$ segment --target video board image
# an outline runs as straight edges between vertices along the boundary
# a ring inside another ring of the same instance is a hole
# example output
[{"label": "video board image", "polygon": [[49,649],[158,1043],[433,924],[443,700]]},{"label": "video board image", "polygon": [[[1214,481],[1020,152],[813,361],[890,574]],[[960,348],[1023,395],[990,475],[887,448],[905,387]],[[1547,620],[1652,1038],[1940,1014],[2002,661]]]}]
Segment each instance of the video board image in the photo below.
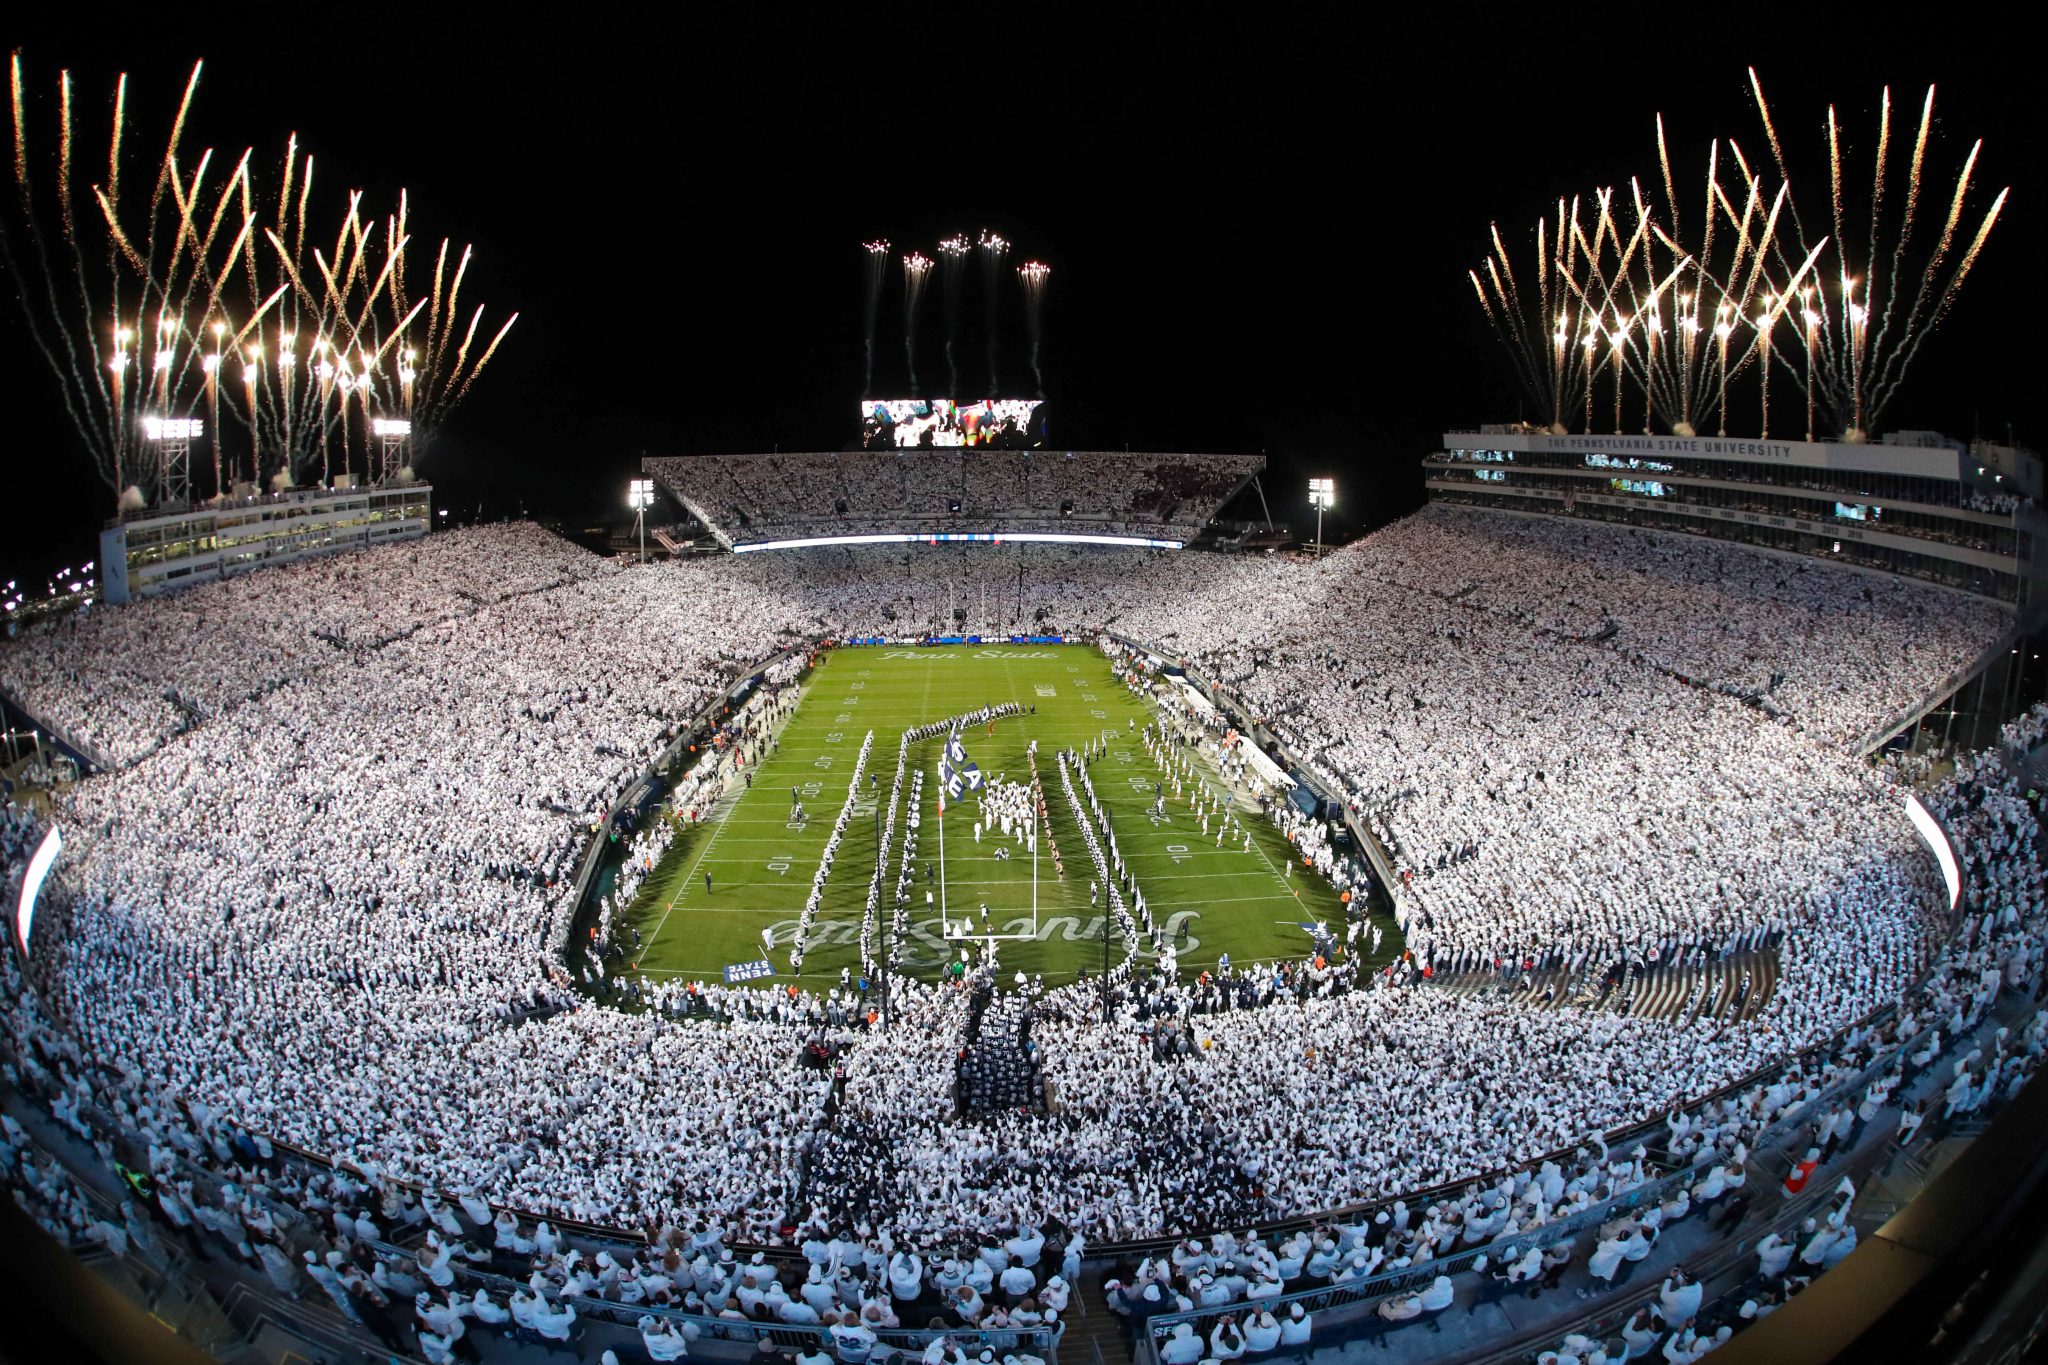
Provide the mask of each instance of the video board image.
[{"label": "video board image", "polygon": [[863,449],[975,447],[1027,449],[1043,445],[1043,399],[987,399],[969,403],[937,398],[864,400],[861,405]]}]

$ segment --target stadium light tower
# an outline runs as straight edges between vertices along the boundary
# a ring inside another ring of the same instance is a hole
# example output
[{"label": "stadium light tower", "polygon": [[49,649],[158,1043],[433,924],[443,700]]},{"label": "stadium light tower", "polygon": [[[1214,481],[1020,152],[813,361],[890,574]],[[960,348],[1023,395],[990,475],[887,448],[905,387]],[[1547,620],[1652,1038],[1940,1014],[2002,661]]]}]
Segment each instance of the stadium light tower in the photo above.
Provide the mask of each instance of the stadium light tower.
[{"label": "stadium light tower", "polygon": [[204,419],[145,416],[142,422],[145,438],[156,446],[158,453],[160,505],[184,504],[190,502],[189,442],[203,436]]},{"label": "stadium light tower", "polygon": [[1334,480],[1327,478],[1312,478],[1309,482],[1309,499],[1317,514],[1317,524],[1315,557],[1319,559],[1322,551],[1322,525],[1324,512],[1335,506]]},{"label": "stadium light tower", "polygon": [[644,520],[645,510],[654,503],[654,485],[651,479],[635,479],[630,482],[628,504],[635,512],[639,544],[639,556],[641,564],[645,562],[645,541]]},{"label": "stadium light tower", "polygon": [[372,432],[380,441],[379,465],[374,482],[381,484],[395,477],[409,462],[408,448],[412,432],[412,422],[406,418],[377,417],[372,419]]}]

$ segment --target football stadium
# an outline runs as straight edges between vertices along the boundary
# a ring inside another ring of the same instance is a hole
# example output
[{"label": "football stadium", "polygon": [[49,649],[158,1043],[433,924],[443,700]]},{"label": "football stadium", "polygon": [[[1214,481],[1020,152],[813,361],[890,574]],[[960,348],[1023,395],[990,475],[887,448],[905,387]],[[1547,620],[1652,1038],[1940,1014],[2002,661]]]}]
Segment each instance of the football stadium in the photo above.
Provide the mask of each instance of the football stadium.
[{"label": "football stadium", "polygon": [[[520,330],[462,293],[468,251],[410,245],[409,200],[342,199],[338,254],[293,139],[281,186],[180,142],[198,70],[162,165],[71,213],[71,76],[49,125],[14,65],[17,157],[6,266],[111,508],[90,561],[39,597],[8,584],[0,1129],[12,1278],[48,1295],[36,1359],[1205,1365],[1256,1359],[1538,1362],[2020,1359],[2042,1329],[2038,1227],[2048,1171],[2048,885],[2039,826],[2048,730],[2032,662],[2040,619],[2042,461],[2017,442],[1955,439],[1888,420],[1898,378],[1973,269],[2005,197],[1924,171],[1946,229],[1867,223],[1788,170],[1762,86],[1750,73],[1776,171],[1709,162],[1711,230],[1663,187],[1606,190],[1540,212],[1534,255],[1497,228],[1468,282],[1525,393],[1524,418],[1459,426],[1402,453],[1421,505],[1325,543],[1323,518],[1345,510],[1346,476],[1314,477],[1306,500],[1275,456],[1063,448],[1040,352],[1055,261],[988,230],[846,253],[863,291],[865,387],[836,448],[644,453],[595,547],[533,517],[447,519],[435,450],[457,447]],[[1885,100],[1878,182],[1897,156],[1918,196],[1933,109]],[[1021,320],[1027,356],[1005,384],[998,308]]]},{"label": "football stadium", "polygon": [[[930,980],[969,957],[960,950],[993,941],[1005,968],[1065,985],[1099,961],[1113,931],[1110,909],[1088,858],[1085,823],[1099,842],[1114,830],[1133,879],[1152,890],[1155,924],[1185,970],[1300,956],[1331,923],[1346,924],[1341,896],[1321,877],[1292,875],[1299,859],[1225,749],[1204,751],[1198,705],[1159,734],[1160,709],[1130,663],[1096,649],[1046,640],[996,646],[850,647],[823,654],[741,752],[745,783],[705,808],[653,827],[662,851],[612,884],[613,919],[636,938],[628,970],[643,977],[697,979],[726,975],[729,964],[766,960],[762,982],[845,984],[864,971],[862,901],[878,866],[892,884],[907,871],[911,892],[901,969]],[[1084,810],[1067,797],[1060,754],[1081,753],[1095,794]],[[820,866],[827,843],[837,844],[808,927],[799,910],[803,870]],[[957,744],[965,774],[950,787],[940,776],[948,743]],[[950,722],[1005,703],[1019,711],[984,723]],[[775,949],[805,932],[801,967]],[[952,849],[945,847],[944,797],[954,803]]]}]

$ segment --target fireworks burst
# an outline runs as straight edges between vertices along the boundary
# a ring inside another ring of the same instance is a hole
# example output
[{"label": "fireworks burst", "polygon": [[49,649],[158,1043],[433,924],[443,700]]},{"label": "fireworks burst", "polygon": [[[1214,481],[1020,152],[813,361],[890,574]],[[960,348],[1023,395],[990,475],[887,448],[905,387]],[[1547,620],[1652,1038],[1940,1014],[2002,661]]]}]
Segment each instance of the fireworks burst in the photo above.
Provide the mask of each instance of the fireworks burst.
[{"label": "fireworks burst", "polygon": [[[1983,213],[1966,249],[1950,264],[1983,142],[1974,142],[1959,168],[1941,225],[1929,248],[1917,240],[1919,201],[1926,178],[1927,145],[1934,112],[1935,87],[1928,86],[1906,173],[1906,185],[1895,228],[1887,221],[1884,203],[1890,153],[1890,89],[1883,91],[1867,206],[1867,226],[1851,222],[1859,204],[1845,162],[1834,107],[1827,114],[1832,234],[1812,241],[1795,207],[1790,233],[1798,254],[1816,261],[1811,287],[1802,287],[1799,326],[1809,411],[1816,409],[1848,439],[1859,439],[1878,422],[1927,336],[1952,304],[2003,207],[2010,189],[2001,189]],[[1751,88],[1779,175],[1790,185],[1794,182],[1754,68],[1749,73]]]},{"label": "fireworks burst", "polygon": [[960,395],[956,349],[959,327],[965,259],[971,248],[965,236],[956,236],[940,241],[938,248],[945,329],[944,353],[949,376],[948,396],[957,399]]},{"label": "fireworks burst", "polygon": [[875,240],[862,245],[866,256],[865,283],[863,300],[864,356],[863,398],[872,396],[875,343],[882,289],[886,279],[891,244],[885,240]]},{"label": "fireworks burst", "polygon": [[[53,204],[38,191],[42,162],[31,142],[19,53],[9,65],[14,129],[15,208],[0,228],[0,258],[16,278],[30,334],[57,379],[65,406],[100,476],[117,495],[131,488],[182,498],[189,490],[159,487],[165,472],[145,435],[145,418],[192,418],[203,410],[214,457],[214,491],[273,471],[289,479],[354,467],[350,451],[359,447],[368,470],[373,420],[409,421],[413,448],[421,448],[489,362],[517,315],[505,321],[479,351],[480,306],[463,322],[458,308],[469,248],[448,275],[449,242],[440,243],[430,288],[414,302],[408,274],[407,200],[379,226],[352,192],[330,250],[308,244],[313,162],[291,137],[283,155],[274,196],[261,192],[246,149],[222,177],[210,149],[187,161],[182,139],[202,68],[192,69],[146,200],[123,195],[126,77],[117,82],[105,178],[85,199],[77,192],[70,77],[59,74]],[[222,412],[245,433],[246,445],[230,458],[223,454]]]},{"label": "fireworks burst", "polygon": [[[1751,369],[1757,371],[1762,433],[1769,434],[1771,376],[1781,370],[1805,397],[1809,440],[1822,419],[1845,440],[1861,440],[1880,417],[1929,330],[1939,321],[1974,263],[2007,195],[1999,192],[1954,267],[1948,266],[1981,143],[1965,158],[1935,244],[1915,263],[1915,220],[1934,101],[1929,89],[1907,173],[1907,189],[1896,225],[1887,221],[1886,178],[1891,151],[1889,91],[1883,101],[1867,206],[1850,191],[1837,117],[1828,110],[1829,234],[1809,238],[1771,113],[1752,71],[1752,85],[1777,179],[1767,184],[1732,139],[1711,143],[1699,216],[1686,212],[1677,191],[1661,115],[1655,128],[1664,202],[1654,206],[1634,180],[1623,199],[1612,188],[1556,205],[1554,216],[1538,221],[1532,274],[1518,279],[1497,226],[1483,268],[1467,273],[1484,312],[1515,360],[1519,378],[1559,434],[1576,415],[1592,430],[1597,388],[1611,393],[1614,430],[1625,428],[1625,397],[1640,402],[1644,432],[1660,419],[1674,434],[1691,435],[1712,426],[1726,435],[1731,383]],[[1867,207],[1867,223],[1851,223]]]},{"label": "fireworks burst", "polygon": [[1026,261],[1017,272],[1025,303],[1025,316],[1030,348],[1030,360],[1039,397],[1044,397],[1043,377],[1040,365],[1040,350],[1042,338],[1042,315],[1046,285],[1050,272],[1050,267],[1038,261]]},{"label": "fireworks burst", "polygon": [[916,346],[917,329],[920,305],[933,262],[916,250],[902,258],[905,282],[904,307],[904,327],[906,355],[911,391],[920,395],[923,391],[918,378]]},{"label": "fireworks burst", "polygon": [[998,371],[999,347],[999,295],[998,282],[1003,261],[1011,245],[1001,236],[984,229],[980,235],[977,245],[983,269],[983,289],[985,305],[985,347],[989,378],[988,393],[992,395],[1002,392]]}]

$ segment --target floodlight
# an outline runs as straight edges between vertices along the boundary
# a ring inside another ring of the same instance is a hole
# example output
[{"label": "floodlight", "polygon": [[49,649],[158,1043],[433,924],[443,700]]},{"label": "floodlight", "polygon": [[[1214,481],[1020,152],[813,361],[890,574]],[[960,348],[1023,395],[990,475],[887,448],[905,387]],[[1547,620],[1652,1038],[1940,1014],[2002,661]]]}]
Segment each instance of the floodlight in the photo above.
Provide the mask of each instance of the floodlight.
[{"label": "floodlight", "polygon": [[636,528],[639,538],[639,556],[641,563],[645,563],[645,531],[644,518],[646,510],[654,505],[654,482],[650,479],[632,479],[629,484],[628,505],[635,512]]},{"label": "floodlight", "polygon": [[1334,480],[1329,478],[1310,478],[1309,483],[1309,501],[1317,513],[1317,526],[1315,546],[1315,554],[1319,559],[1322,549],[1322,523],[1323,513],[1335,505]]},{"label": "floodlight", "polygon": [[142,421],[145,435],[149,440],[170,441],[188,441],[203,437],[203,419],[191,418],[165,418],[153,416],[145,416]]}]

